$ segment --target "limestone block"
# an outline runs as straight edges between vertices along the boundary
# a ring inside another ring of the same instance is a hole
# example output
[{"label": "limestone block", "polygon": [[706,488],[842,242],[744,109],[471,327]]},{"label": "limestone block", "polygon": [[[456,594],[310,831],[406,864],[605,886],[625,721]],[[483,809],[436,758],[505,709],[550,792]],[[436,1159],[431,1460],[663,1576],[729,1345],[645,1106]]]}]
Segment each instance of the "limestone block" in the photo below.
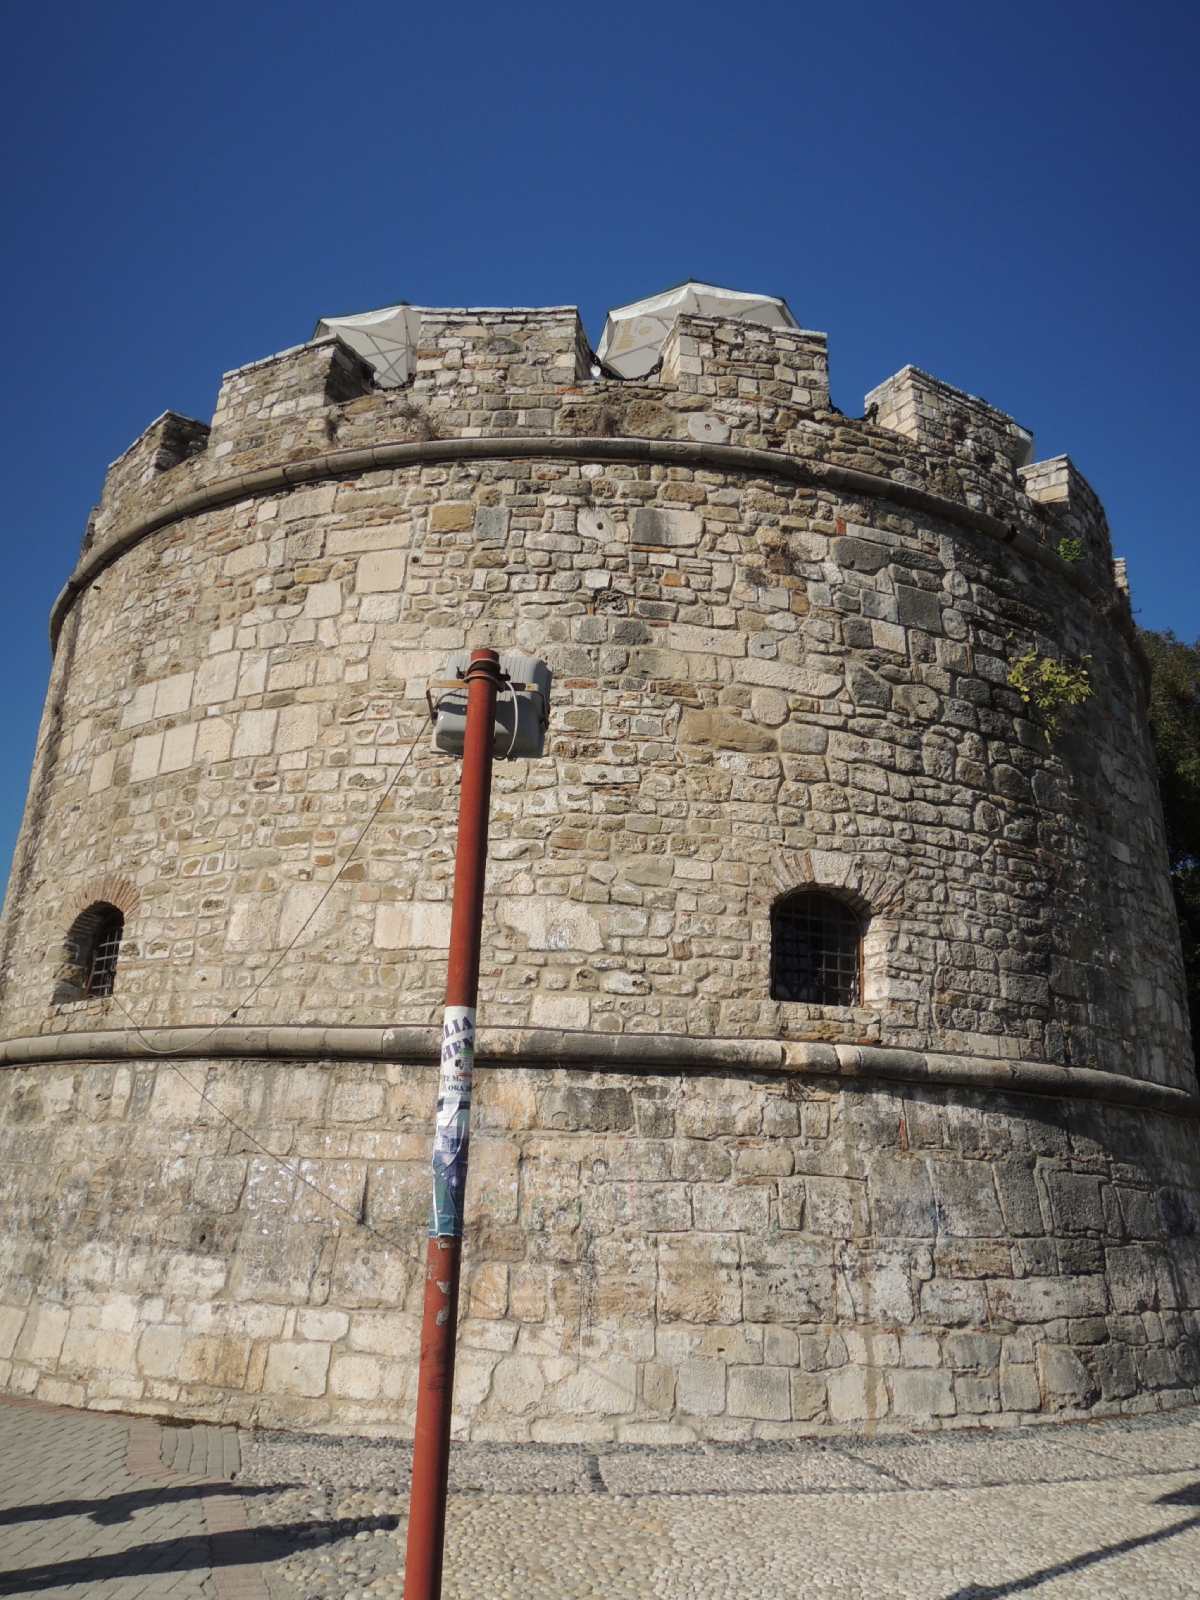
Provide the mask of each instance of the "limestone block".
[{"label": "limestone block", "polygon": [[319,1397],[325,1394],[330,1363],[330,1347],[322,1343],[282,1341],[272,1344],[268,1352],[262,1393]]},{"label": "limestone block", "polygon": [[26,1307],[0,1306],[0,1359],[7,1359],[13,1355],[16,1342],[26,1316]]},{"label": "limestone block", "polygon": [[140,736],[134,740],[130,772],[130,782],[139,782],[148,780],[157,776],[163,743],[163,733]]},{"label": "limestone block", "polygon": [[925,1321],[933,1326],[956,1327],[978,1326],[987,1320],[987,1302],[983,1286],[979,1283],[948,1278],[938,1278],[920,1285],[920,1310]]},{"label": "limestone block", "polygon": [[407,560],[405,552],[394,550],[380,550],[366,553],[358,561],[356,579],[356,591],[362,594],[403,590]]},{"label": "limestone block", "polygon": [[194,673],[189,671],[172,675],[159,681],[156,687],[154,715],[160,717],[181,714],[190,708]]},{"label": "limestone block", "polygon": [[955,1237],[972,1238],[1002,1237],[1006,1230],[997,1198],[991,1164],[984,1161],[935,1160],[930,1163],[934,1190],[943,1232]]},{"label": "limestone block", "polygon": [[999,1376],[1001,1409],[1007,1412],[1036,1411],[1041,1407],[1041,1392],[1036,1369],[1032,1364],[1005,1364],[1000,1365]]},{"label": "limestone block", "polygon": [[194,758],[197,730],[196,723],[188,723],[181,726],[167,730],[163,736],[159,768],[160,773],[168,773],[184,769],[191,765]]},{"label": "limestone block", "polygon": [[69,1311],[60,1305],[41,1304],[33,1307],[28,1314],[13,1351],[15,1358],[42,1366],[53,1366],[59,1358],[69,1323]]},{"label": "limestone block", "polygon": [[635,510],[633,518],[633,540],[634,544],[672,548],[693,548],[698,544],[703,528],[703,519],[698,513],[647,507],[640,507]]},{"label": "limestone block", "polygon": [[634,1362],[618,1356],[608,1356],[581,1364],[578,1370],[556,1385],[551,1396],[554,1410],[563,1415],[592,1415],[611,1416],[632,1412],[637,1406],[637,1368]]},{"label": "limestone block", "polygon": [[995,1315],[1022,1324],[1039,1323],[1064,1318],[1103,1315],[1107,1308],[1105,1281],[1099,1274],[1073,1276],[1033,1276],[1021,1279],[997,1279],[988,1283],[988,1297]]},{"label": "limestone block", "polygon": [[137,687],[122,713],[121,725],[123,729],[141,725],[153,718],[157,687],[153,682]]},{"label": "limestone block", "polygon": [[231,752],[233,733],[232,723],[226,718],[209,718],[198,725],[195,752],[195,760],[218,762],[226,760]]},{"label": "limestone block", "polygon": [[827,1381],[828,1406],[830,1420],[835,1423],[848,1423],[880,1420],[888,1414],[890,1400],[884,1373],[879,1368],[847,1367],[832,1374]]},{"label": "limestone block", "polygon": [[257,895],[249,896],[236,896],[231,900],[225,938],[226,948],[231,950],[244,949],[271,948],[274,944],[280,909],[278,902]]},{"label": "limestone block", "polygon": [[309,488],[293,490],[279,501],[279,516],[282,521],[292,521],[313,517],[323,517],[333,510],[337,489],[335,484],[325,484]]},{"label": "limestone block", "polygon": [[99,793],[112,785],[116,756],[114,751],[110,750],[102,753],[93,761],[89,778],[89,794]]},{"label": "limestone block", "polygon": [[939,1228],[926,1161],[917,1156],[899,1157],[876,1153],[870,1157],[868,1185],[872,1222],[875,1233],[881,1237],[934,1238]]},{"label": "limestone block", "polygon": [[693,1358],[679,1362],[677,1369],[676,1397],[678,1410],[686,1415],[715,1416],[724,1412],[727,1368],[724,1360]]},{"label": "limestone block", "polygon": [[235,758],[268,755],[272,749],[278,712],[274,710],[264,709],[239,712],[234,718],[234,734],[232,754]]},{"label": "limestone block", "polygon": [[836,694],[842,685],[842,675],[793,665],[785,661],[749,657],[735,661],[732,668],[736,682],[750,685],[768,687],[817,699],[824,699]]},{"label": "limestone block", "polygon": [[312,704],[300,704],[285,707],[279,712],[275,741],[275,750],[279,753],[307,750],[317,743],[319,708]]},{"label": "limestone block", "polygon": [[945,1371],[921,1368],[912,1370],[898,1369],[890,1374],[893,1413],[898,1417],[920,1418],[954,1415],[957,1409],[951,1374]]},{"label": "limestone block", "polygon": [[788,1369],[781,1367],[754,1366],[744,1367],[734,1366],[728,1370],[727,1411],[729,1415],[767,1420],[789,1420],[791,1415],[790,1376]]},{"label": "limestone block", "polygon": [[756,753],[763,753],[776,749],[777,739],[767,729],[738,717],[717,711],[693,711],[686,711],[680,720],[678,735],[679,743],[685,745],[710,745],[717,749]]},{"label": "limestone block", "polygon": [[553,1028],[585,1028],[588,1024],[590,1013],[590,1003],[585,997],[543,993],[537,993],[532,998],[530,1009],[530,1020],[534,1026]]},{"label": "limestone block", "polygon": [[350,1318],[346,1313],[334,1310],[305,1308],[297,1312],[296,1331],[302,1338],[323,1342],[334,1343],[344,1337],[350,1327]]},{"label": "limestone block", "polygon": [[293,884],[285,892],[279,918],[278,943],[285,948],[293,945],[302,948],[320,941],[344,924],[344,903],[337,888],[330,892],[328,883]]},{"label": "limestone block", "polygon": [[518,1415],[529,1412],[540,1404],[545,1393],[546,1385],[540,1361],[531,1357],[514,1355],[500,1361],[494,1371],[492,1381],[492,1398],[499,1407],[508,1413]]},{"label": "limestone block", "polygon": [[329,1373],[329,1393],[334,1396],[363,1400],[372,1400],[378,1397],[382,1388],[384,1372],[383,1363],[375,1357],[362,1355],[336,1355],[332,1361]]},{"label": "limestone block", "polygon": [[330,1116],[334,1122],[360,1122],[374,1120],[382,1114],[386,1095],[385,1087],[381,1082],[367,1081],[348,1081],[336,1084],[332,1094]]},{"label": "limestone block", "polygon": [[505,900],[497,908],[497,919],[503,927],[523,936],[530,950],[576,951],[593,952],[603,948],[603,940],[597,918],[587,906],[573,901],[558,901],[545,896],[533,896]]},{"label": "limestone block", "polygon": [[769,1216],[769,1190],[764,1187],[724,1184],[699,1184],[692,1189],[692,1210],[696,1229],[702,1231],[726,1232],[737,1231],[766,1232]]},{"label": "limestone block", "polygon": [[304,610],[305,616],[314,619],[335,617],[342,610],[342,587],[340,581],[332,580],[312,584],[307,587]]},{"label": "limestone block", "polygon": [[376,907],[373,944],[382,949],[446,950],[449,946],[451,901],[414,901],[410,902],[383,902]]},{"label": "limestone block", "polygon": [[1036,1348],[1037,1370],[1041,1386],[1051,1406],[1058,1409],[1066,1407],[1085,1408],[1092,1405],[1100,1396],[1099,1387],[1079,1356],[1068,1345],[1042,1344]]},{"label": "limestone block", "polygon": [[658,1240],[658,1310],[661,1318],[702,1325],[716,1323],[737,1323],[742,1317],[742,1290],[737,1234],[690,1234],[662,1235]]}]

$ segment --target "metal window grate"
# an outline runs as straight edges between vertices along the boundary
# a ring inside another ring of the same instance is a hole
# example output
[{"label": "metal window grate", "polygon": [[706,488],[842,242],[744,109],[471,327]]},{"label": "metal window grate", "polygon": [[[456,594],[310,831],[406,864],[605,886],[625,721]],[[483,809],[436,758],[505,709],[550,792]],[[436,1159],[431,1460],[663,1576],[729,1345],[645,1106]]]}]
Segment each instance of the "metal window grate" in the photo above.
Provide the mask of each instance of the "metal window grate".
[{"label": "metal window grate", "polygon": [[861,920],[847,905],[827,893],[801,892],[779,903],[772,912],[771,998],[818,1005],[857,1005],[861,997]]},{"label": "metal window grate", "polygon": [[118,913],[116,917],[109,918],[97,929],[92,951],[86,987],[89,996],[100,997],[112,995],[118,958],[123,935],[123,919]]}]

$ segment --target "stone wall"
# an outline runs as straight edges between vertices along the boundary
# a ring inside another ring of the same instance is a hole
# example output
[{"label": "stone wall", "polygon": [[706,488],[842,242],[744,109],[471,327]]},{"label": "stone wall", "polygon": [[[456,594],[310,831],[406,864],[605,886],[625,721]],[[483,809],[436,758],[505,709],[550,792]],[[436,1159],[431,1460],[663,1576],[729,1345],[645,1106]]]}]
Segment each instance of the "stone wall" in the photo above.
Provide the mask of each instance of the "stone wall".
[{"label": "stone wall", "polygon": [[[474,1267],[511,1305],[528,1260],[564,1300],[532,1316],[471,1313],[486,1340],[461,1403],[474,1428],[581,1426],[579,1355],[636,1367],[635,1411],[611,1399],[611,1417],[695,1428],[685,1360],[732,1355],[728,1427],[850,1419],[857,1392],[873,1417],[992,1415],[966,1402],[1014,1369],[1004,1413],[1145,1402],[1191,1384],[1191,1238],[1196,1090],[1138,654],[1100,503],[1067,458],[1030,465],[1028,432],[986,404],[909,367],[873,392],[867,420],[831,408],[823,335],[679,317],[653,381],[597,380],[573,309],[529,312],[425,311],[413,385],[380,392],[359,357],[329,338],[227,374],[211,429],[166,413],[115,463],[53,623],[57,652],[0,942],[0,1054],[15,1163],[38,1149],[0,1280],[17,1354],[13,1386],[78,1384],[83,1397],[360,1426],[403,1416],[412,1304],[374,1352],[354,1330],[413,1290],[378,1253],[336,1294],[331,1275],[350,1243],[302,1186],[254,1221],[283,1180],[252,1172],[228,1128],[179,1111],[180,1076],[153,1052],[176,1047],[242,1105],[239,1120],[281,1156],[329,1164],[322,1183],[365,1223],[403,1220],[415,1250],[430,1092],[422,1055],[395,1045],[441,1012],[458,768],[430,747],[425,689],[466,646],[488,644],[546,656],[556,674],[548,758],[496,771],[480,1016],[510,1066],[489,1092],[519,1095],[504,1190],[475,1215]],[[818,1008],[770,999],[770,911],[779,895],[808,883],[849,898],[868,915],[861,1004]],[[66,930],[97,899],[120,906],[126,933],[113,996],[55,1003]],[[1026,652],[1086,666],[1092,692],[1053,742],[1008,680]],[[259,1291],[253,1252],[294,1203],[303,1272]],[[495,1410],[492,1367],[544,1357],[534,1409]],[[566,1343],[575,1308],[629,1290],[585,1352]],[[322,1388],[289,1393],[282,1347],[321,1345]],[[340,1361],[393,1360],[371,1396],[333,1387]],[[985,1339],[978,1391],[947,1340]],[[121,1358],[86,1353],[87,1320],[123,1339]],[[115,1109],[92,1145],[88,1106],[109,1081]],[[89,1228],[117,1264],[87,1279]],[[571,1074],[552,1065],[579,1038],[593,1054]],[[772,1053],[779,1081],[747,1076],[754,1049]],[[702,1283],[688,1317],[662,1285]],[[382,1216],[396,1185],[412,1185],[413,1210]],[[1135,1228],[1116,1189],[1147,1195]],[[205,1163],[235,1161],[218,1195]],[[1006,1101],[1022,1085],[1058,1099]]]},{"label": "stone wall", "polygon": [[[1193,1124],[1171,1116],[1095,1104],[893,1085],[845,1085],[822,1075],[569,1070],[547,1067],[482,1070],[477,1083],[455,1425],[477,1439],[666,1441],[781,1436],[827,1426],[1000,1424],[1100,1410],[1136,1413],[1200,1398],[1200,1215]],[[0,1257],[0,1383],[64,1403],[351,1431],[411,1429],[427,1211],[432,1065],[214,1062],[186,1058],[176,1064],[43,1066],[7,1071],[0,1080],[0,1206],[12,1226]]]}]

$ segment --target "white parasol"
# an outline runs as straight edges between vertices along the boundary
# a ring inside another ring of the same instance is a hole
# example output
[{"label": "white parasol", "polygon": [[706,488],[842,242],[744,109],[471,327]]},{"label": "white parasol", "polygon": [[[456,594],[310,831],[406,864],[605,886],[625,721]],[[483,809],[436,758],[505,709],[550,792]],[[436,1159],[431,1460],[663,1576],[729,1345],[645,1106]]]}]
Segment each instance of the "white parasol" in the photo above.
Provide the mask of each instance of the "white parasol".
[{"label": "white parasol", "polygon": [[374,311],[347,316],[323,318],[318,322],[314,338],[334,333],[367,360],[375,371],[377,383],[382,387],[400,387],[409,382],[413,374],[421,321],[421,309],[402,303]]},{"label": "white parasol", "polygon": [[597,354],[601,362],[625,378],[645,377],[655,366],[674,319],[682,312],[708,316],[718,316],[770,326],[794,328],[798,326],[784,299],[759,295],[690,280],[657,295],[609,311]]}]

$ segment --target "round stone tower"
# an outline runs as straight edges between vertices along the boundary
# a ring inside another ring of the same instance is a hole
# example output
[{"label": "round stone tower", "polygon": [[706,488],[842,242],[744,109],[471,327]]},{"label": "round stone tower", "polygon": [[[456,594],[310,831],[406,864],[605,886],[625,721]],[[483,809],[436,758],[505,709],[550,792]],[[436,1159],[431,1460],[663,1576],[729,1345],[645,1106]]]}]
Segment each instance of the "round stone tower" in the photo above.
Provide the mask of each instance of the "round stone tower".
[{"label": "round stone tower", "polygon": [[479,1439],[666,1440],[781,1436],[827,1425],[942,1426],[1169,1407],[1200,1395],[1200,1151],[1197,1100],[1137,641],[1096,496],[1066,457],[1029,465],[1030,434],[987,404],[909,366],[873,391],[860,421],[830,406],[824,337],[736,299],[635,318],[642,374],[591,352],[574,310],[404,310],[389,361],[353,324],[226,375],[211,428],[167,412],[115,464],[52,623],[54,665],[0,944],[0,1385],[58,1402],[360,1432],[411,1427],[459,768],[431,741],[425,690],[468,645],[543,655],[555,673],[548,756],[496,768],[457,1402],[459,1430]]}]

